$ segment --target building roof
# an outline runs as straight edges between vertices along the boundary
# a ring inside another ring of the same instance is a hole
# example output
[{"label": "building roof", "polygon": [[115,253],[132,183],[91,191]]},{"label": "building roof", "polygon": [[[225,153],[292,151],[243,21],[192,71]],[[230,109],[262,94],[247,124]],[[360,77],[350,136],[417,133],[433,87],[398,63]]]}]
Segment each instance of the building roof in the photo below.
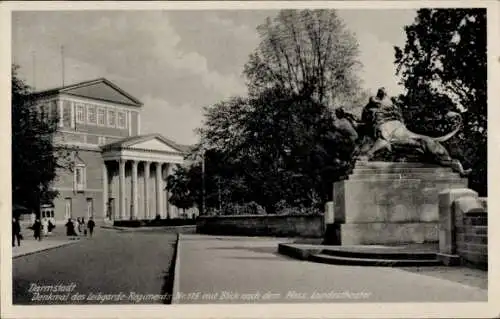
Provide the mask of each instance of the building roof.
[{"label": "building roof", "polygon": [[104,150],[119,149],[126,148],[131,146],[148,140],[157,139],[174,149],[182,153],[186,153],[190,150],[185,146],[187,145],[182,145],[178,144],[171,140],[165,137],[160,134],[155,133],[153,134],[140,135],[128,137],[106,145],[102,146],[103,151]]},{"label": "building roof", "polygon": [[33,93],[33,97],[41,97],[50,96],[63,93],[76,96],[112,102],[141,107],[143,104],[136,98],[126,92],[110,81],[104,78],[97,79],[86,81],[56,88],[40,91]]},{"label": "building roof", "polygon": [[179,147],[184,150],[184,153],[188,153],[192,151],[191,150],[195,147],[193,145],[177,144],[178,146]]}]

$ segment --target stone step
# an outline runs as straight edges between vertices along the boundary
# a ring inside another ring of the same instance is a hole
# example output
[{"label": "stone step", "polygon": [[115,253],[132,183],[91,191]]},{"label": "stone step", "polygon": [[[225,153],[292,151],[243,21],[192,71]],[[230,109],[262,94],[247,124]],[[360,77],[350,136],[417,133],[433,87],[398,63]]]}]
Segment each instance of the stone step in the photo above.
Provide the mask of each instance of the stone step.
[{"label": "stone step", "polygon": [[440,180],[461,181],[462,178],[457,174],[442,174],[420,173],[408,173],[385,173],[379,174],[359,173],[353,174],[348,176],[348,180],[385,180],[404,179],[427,180]]},{"label": "stone step", "polygon": [[442,168],[442,166],[435,164],[419,162],[393,162],[373,161],[358,161],[355,163],[355,167],[372,168],[378,169],[393,168],[428,168],[432,169],[437,168]]},{"label": "stone step", "polygon": [[379,174],[402,173],[425,174],[457,174],[449,168],[444,167],[432,168],[376,168],[355,167],[350,174]]},{"label": "stone step", "polygon": [[379,249],[375,248],[355,249],[345,249],[341,246],[337,248],[330,248],[322,250],[321,254],[338,257],[342,257],[367,259],[388,260],[433,260],[437,258],[435,252],[415,251],[411,251],[407,249],[389,248],[385,248]]},{"label": "stone step", "polygon": [[444,264],[436,258],[430,259],[417,259],[419,260],[411,259],[406,260],[384,259],[359,258],[332,256],[324,254],[314,254],[309,256],[309,260],[315,262],[328,264],[343,265],[371,266],[386,267],[392,267],[415,266],[437,266]]}]

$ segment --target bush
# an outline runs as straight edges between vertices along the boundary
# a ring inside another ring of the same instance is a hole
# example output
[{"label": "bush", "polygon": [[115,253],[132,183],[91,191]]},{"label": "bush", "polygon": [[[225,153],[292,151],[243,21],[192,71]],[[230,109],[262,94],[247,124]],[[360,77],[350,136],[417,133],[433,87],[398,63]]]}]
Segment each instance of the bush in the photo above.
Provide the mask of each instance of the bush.
[{"label": "bush", "polygon": [[115,221],[113,225],[117,227],[138,227],[145,226],[149,227],[170,226],[179,226],[192,225],[196,225],[196,218],[186,219],[182,218],[162,219],[157,217],[152,220],[133,220]]},{"label": "bush", "polygon": [[114,221],[113,225],[119,227],[139,227],[143,225],[143,222],[140,220],[124,220],[120,221]]}]

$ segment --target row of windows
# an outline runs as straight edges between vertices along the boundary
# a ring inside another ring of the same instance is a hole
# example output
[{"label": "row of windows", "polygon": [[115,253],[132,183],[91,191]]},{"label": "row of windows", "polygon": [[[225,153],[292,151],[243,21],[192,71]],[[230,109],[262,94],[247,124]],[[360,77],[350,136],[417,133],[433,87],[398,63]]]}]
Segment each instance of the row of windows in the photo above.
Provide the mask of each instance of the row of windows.
[{"label": "row of windows", "polygon": [[[75,103],[75,122],[81,124],[87,124],[92,125],[112,127],[112,128],[127,129],[129,124],[127,120],[127,112],[83,103]],[[48,103],[40,105],[41,114],[46,120],[50,116],[58,116],[59,112],[56,101],[52,101]]]},{"label": "row of windows", "polygon": [[98,107],[94,105],[78,103],[77,102],[75,107],[76,111],[76,123],[82,124],[86,124],[102,126],[114,127],[122,129],[127,129],[127,113],[124,111],[119,111],[111,109],[107,109],[103,107]]}]

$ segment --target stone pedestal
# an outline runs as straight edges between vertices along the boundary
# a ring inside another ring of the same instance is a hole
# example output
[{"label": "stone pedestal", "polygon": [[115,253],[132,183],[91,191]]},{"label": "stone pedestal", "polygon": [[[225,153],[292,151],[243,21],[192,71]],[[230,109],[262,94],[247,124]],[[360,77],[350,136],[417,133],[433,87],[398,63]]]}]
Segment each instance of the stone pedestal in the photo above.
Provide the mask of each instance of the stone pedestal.
[{"label": "stone pedestal", "polygon": [[340,224],[340,240],[342,245],[395,244],[431,242],[439,242],[439,216],[438,199],[440,191],[447,189],[463,188],[467,187],[467,180],[461,177],[450,169],[430,164],[418,163],[367,162],[357,162],[352,173],[347,180],[339,181],[334,184],[334,223]]}]

